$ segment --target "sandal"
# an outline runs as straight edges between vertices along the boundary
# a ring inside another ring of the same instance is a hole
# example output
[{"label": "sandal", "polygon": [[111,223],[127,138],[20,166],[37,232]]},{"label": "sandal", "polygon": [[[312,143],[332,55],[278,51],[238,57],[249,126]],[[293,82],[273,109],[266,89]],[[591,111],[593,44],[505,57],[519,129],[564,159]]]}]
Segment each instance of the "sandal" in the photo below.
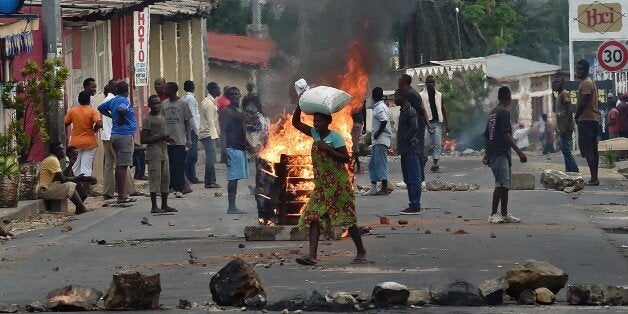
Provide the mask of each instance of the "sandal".
[{"label": "sandal", "polygon": [[301,257],[303,258],[296,258],[295,260],[298,264],[306,266],[313,266],[317,264],[317,262],[310,259],[311,258],[305,257]]},{"label": "sandal", "polygon": [[126,198],[122,200],[118,200],[117,203],[119,204],[135,202],[136,200],[137,199],[127,196]]}]

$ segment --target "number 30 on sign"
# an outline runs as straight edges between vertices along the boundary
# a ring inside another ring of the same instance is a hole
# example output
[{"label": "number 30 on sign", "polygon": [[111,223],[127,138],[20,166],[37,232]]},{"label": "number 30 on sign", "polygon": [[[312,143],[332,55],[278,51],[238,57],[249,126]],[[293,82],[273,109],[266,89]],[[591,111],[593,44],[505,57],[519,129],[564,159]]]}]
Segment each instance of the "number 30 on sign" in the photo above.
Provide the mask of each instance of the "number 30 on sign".
[{"label": "number 30 on sign", "polygon": [[597,54],[597,58],[598,62],[603,69],[607,71],[614,72],[622,70],[628,62],[628,50],[625,45],[621,42],[612,40],[604,42],[599,48]]}]

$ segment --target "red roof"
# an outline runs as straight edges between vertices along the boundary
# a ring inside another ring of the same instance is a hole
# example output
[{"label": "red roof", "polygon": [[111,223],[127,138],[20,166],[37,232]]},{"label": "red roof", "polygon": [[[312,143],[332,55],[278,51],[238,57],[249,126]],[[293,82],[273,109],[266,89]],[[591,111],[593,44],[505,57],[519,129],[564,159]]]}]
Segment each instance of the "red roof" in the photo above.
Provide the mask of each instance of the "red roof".
[{"label": "red roof", "polygon": [[224,61],[230,61],[263,67],[267,67],[269,61],[272,57],[276,46],[272,40],[227,34],[220,34],[209,32],[207,33],[208,56],[213,59]]}]

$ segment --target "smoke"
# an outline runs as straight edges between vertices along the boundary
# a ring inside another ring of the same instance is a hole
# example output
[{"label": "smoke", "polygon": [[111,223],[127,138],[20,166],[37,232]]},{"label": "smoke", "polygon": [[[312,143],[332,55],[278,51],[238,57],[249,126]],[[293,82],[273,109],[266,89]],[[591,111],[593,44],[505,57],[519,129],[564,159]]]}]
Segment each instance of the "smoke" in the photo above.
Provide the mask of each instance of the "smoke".
[{"label": "smoke", "polygon": [[270,21],[263,21],[269,25],[270,35],[277,45],[277,52],[269,70],[262,72],[259,78],[259,87],[267,111],[272,116],[291,109],[290,102],[290,90],[297,79],[303,77],[311,84],[337,86],[338,77],[345,69],[347,58],[347,49],[352,42],[359,41],[366,47],[366,58],[367,70],[370,76],[386,72],[390,69],[391,59],[391,43],[394,38],[393,27],[396,23],[404,23],[415,10],[414,0],[383,1],[379,0],[349,0],[345,1],[327,0],[316,1],[300,0],[271,0],[265,5]]}]

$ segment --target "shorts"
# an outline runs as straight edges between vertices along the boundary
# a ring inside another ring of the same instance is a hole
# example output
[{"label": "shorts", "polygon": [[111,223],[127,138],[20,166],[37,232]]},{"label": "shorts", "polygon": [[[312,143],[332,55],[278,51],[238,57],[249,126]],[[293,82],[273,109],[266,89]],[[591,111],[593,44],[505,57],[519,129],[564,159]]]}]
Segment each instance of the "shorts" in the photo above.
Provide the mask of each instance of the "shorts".
[{"label": "shorts", "polygon": [[371,157],[369,161],[368,169],[371,182],[376,182],[386,180],[388,180],[388,175],[387,154],[388,146],[381,144],[376,144],[372,146]]},{"label": "shorts", "polygon": [[228,147],[226,148],[229,158],[227,166],[227,179],[228,181],[244,179],[248,179],[248,163],[246,155],[244,151]]},{"label": "shorts", "polygon": [[72,182],[67,182],[63,183],[56,181],[48,184],[39,188],[38,193],[38,198],[46,200],[62,200],[66,199],[71,198],[74,193],[76,189],[76,183]]},{"label": "shorts", "polygon": [[128,166],[127,167],[133,166],[133,162],[134,142],[132,135],[111,134],[111,143],[114,150],[116,154],[116,167]]},{"label": "shorts", "polygon": [[170,177],[169,164],[169,160],[148,160],[148,170],[149,192],[152,193],[169,193]]},{"label": "shorts", "polygon": [[495,187],[503,187],[509,189],[511,188],[511,168],[508,156],[496,156],[490,158],[489,163],[492,171],[495,178]]},{"label": "shorts", "polygon": [[579,121],[578,124],[578,143],[582,158],[591,158],[599,156],[598,149],[598,127],[599,123],[596,121]]}]

